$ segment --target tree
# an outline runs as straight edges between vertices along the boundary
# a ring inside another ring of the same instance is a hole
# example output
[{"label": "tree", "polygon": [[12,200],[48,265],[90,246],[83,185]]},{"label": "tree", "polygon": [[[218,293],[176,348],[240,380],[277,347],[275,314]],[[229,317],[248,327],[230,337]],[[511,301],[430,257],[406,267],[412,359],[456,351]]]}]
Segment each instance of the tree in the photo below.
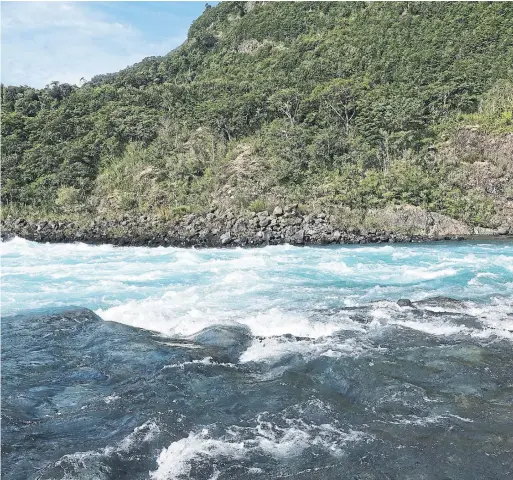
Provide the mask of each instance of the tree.
[{"label": "tree", "polygon": [[298,112],[302,101],[302,96],[298,90],[294,88],[289,88],[278,91],[269,98],[269,104],[271,109],[287,118],[291,125],[296,124]]},{"label": "tree", "polygon": [[358,84],[350,79],[336,79],[318,87],[312,92],[311,99],[318,102],[321,113],[327,119],[330,124],[333,121],[343,125],[346,135],[349,133],[350,125],[357,112],[357,103],[360,92],[365,89],[365,84]]}]

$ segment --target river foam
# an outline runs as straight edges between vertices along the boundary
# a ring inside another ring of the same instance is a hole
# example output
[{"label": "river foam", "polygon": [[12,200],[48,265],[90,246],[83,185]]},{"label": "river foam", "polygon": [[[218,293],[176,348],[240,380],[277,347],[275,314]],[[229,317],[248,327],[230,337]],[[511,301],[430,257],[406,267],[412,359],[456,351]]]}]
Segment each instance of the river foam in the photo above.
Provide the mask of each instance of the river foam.
[{"label": "river foam", "polygon": [[[152,480],[172,480],[190,477],[192,464],[218,462],[228,458],[232,461],[245,461],[241,466],[247,475],[262,473],[261,469],[249,466],[248,460],[263,455],[269,456],[279,461],[300,456],[307,448],[317,448],[334,458],[341,457],[347,444],[373,441],[373,436],[357,430],[351,429],[344,431],[335,423],[312,424],[299,418],[282,417],[279,422],[269,416],[268,412],[262,412],[256,418],[253,425],[243,426],[235,425],[229,426],[221,436],[217,438],[206,428],[196,432],[190,432],[186,437],[172,443],[161,451],[157,459],[158,468],[150,474]],[[301,405],[293,407],[297,411],[301,412]],[[322,404],[315,408],[327,408]],[[216,478],[214,469],[212,478]]]},{"label": "river foam", "polygon": [[[279,351],[330,351],[330,344],[325,339],[343,330],[352,330],[357,335],[381,328],[403,327],[434,335],[466,335],[512,339],[513,247],[510,243],[440,243],[413,245],[351,246],[308,248],[281,246],[245,250],[241,249],[223,250],[212,249],[186,250],[175,248],[115,248],[111,246],[89,246],[81,244],[43,245],[17,238],[2,244],[2,310],[4,315],[32,307],[69,305],[74,304],[93,308],[104,319],[158,332],[165,335],[187,337],[214,325],[246,325],[254,336],[270,340],[256,340],[243,359],[260,358],[266,350],[272,357]],[[469,326],[450,318],[439,319],[397,307],[394,301],[402,297],[420,301],[432,297],[448,297],[462,300],[461,304],[421,306],[425,311],[472,314],[481,324]],[[356,322],[350,308],[372,306],[369,322]],[[275,339],[285,335],[300,337],[295,344]],[[329,310],[338,312],[330,316],[317,313]]]}]

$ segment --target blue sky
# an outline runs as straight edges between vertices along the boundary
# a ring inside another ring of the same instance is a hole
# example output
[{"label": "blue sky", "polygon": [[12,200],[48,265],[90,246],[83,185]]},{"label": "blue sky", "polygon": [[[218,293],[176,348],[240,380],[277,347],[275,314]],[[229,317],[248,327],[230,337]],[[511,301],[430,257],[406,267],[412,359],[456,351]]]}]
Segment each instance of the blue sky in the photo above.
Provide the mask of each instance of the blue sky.
[{"label": "blue sky", "polygon": [[[114,72],[139,61],[148,56],[163,55],[180,45],[185,40],[189,26],[204,10],[206,1],[196,2],[7,2],[1,1],[1,78],[3,83],[9,85],[27,85],[40,88],[54,80],[78,84],[81,78],[89,79],[96,74]],[[213,5],[218,2],[208,2]]]}]

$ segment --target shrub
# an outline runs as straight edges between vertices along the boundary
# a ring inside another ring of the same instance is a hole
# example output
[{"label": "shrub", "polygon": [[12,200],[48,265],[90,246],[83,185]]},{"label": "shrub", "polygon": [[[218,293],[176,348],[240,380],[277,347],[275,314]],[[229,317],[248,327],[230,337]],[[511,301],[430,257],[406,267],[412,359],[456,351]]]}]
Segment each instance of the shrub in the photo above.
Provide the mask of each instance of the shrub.
[{"label": "shrub", "polygon": [[70,186],[68,187],[62,187],[57,190],[57,196],[55,201],[55,205],[63,212],[71,212],[80,210],[83,207],[84,197],[81,191],[74,187]]},{"label": "shrub", "polygon": [[256,199],[249,204],[247,208],[249,211],[256,212],[260,212],[266,209],[267,206],[265,201],[261,199]]}]

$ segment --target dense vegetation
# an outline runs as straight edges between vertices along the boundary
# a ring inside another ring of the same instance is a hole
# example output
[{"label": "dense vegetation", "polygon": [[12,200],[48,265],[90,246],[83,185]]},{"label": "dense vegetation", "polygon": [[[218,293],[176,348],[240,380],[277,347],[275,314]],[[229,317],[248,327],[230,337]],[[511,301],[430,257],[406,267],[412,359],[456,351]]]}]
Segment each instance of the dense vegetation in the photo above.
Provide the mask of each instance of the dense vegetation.
[{"label": "dense vegetation", "polygon": [[440,145],[469,123],[494,136],[513,131],[513,5],[505,3],[354,3],[224,2],[207,10],[191,26],[186,43],[166,56],[149,58],[118,73],[96,76],[80,87],[55,82],[40,91],[29,87],[2,86],[2,201],[5,212],[20,211],[45,215],[99,213],[114,216],[126,211],[156,211],[166,215],[207,208],[213,200],[223,206],[259,210],[270,202],[300,201],[307,208],[330,206],[364,209],[398,203],[410,204],[458,217],[475,224],[487,224],[495,205],[486,191],[466,188],[465,181],[453,174],[461,162],[441,155]]}]

